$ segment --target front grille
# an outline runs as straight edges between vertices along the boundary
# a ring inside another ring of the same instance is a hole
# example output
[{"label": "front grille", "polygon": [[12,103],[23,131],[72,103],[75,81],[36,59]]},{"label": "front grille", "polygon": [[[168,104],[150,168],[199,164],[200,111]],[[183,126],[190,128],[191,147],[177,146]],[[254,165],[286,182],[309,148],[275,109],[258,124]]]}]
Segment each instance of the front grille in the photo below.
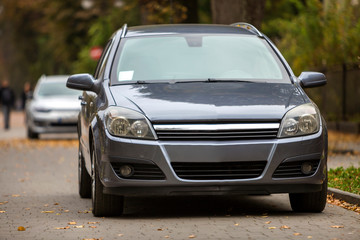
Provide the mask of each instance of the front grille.
[{"label": "front grille", "polygon": [[179,178],[193,180],[215,180],[238,179],[250,179],[259,177],[263,172],[267,162],[265,161],[257,161],[255,162],[233,162],[199,163],[175,162],[171,164],[175,172]]},{"label": "front grille", "polygon": [[[285,162],[281,163],[275,171],[273,175],[273,178],[288,178],[303,177],[312,176],[316,171],[319,165],[320,160],[311,160],[309,161],[303,161]],[[305,174],[301,172],[301,167],[304,162],[308,162],[312,164],[312,168],[309,174]]]},{"label": "front grille", "polygon": [[[159,167],[154,164],[148,163],[150,164],[140,163],[113,163],[115,162],[111,163],[113,169],[118,177],[128,179],[149,180],[161,180],[165,179],[165,175],[164,174]],[[134,172],[130,177],[127,177],[121,176],[120,171],[120,167],[123,165],[129,165],[133,168]]]},{"label": "front grille", "polygon": [[277,137],[279,127],[279,123],[246,123],[244,124],[154,124],[154,127],[159,140],[165,140],[231,140],[254,139],[273,139]]}]

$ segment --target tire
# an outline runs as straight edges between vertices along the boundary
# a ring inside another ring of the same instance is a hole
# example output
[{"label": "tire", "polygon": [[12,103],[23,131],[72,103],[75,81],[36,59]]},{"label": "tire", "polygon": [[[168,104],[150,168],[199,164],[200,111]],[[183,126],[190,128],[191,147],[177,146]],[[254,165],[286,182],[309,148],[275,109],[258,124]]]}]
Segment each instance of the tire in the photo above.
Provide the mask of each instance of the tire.
[{"label": "tire", "polygon": [[39,134],[35,132],[32,131],[30,127],[28,127],[27,130],[27,137],[30,139],[38,139],[39,138]]},{"label": "tire", "polygon": [[123,209],[124,197],[122,196],[103,194],[103,186],[100,180],[98,173],[94,148],[93,146],[91,153],[92,157],[92,162],[91,166],[92,170],[91,184],[92,188],[92,212],[95,217],[116,216],[123,214]]},{"label": "tire", "polygon": [[80,143],[79,141],[78,160],[78,178],[79,194],[81,198],[91,198],[91,178],[86,169],[84,164],[84,159],[82,155],[81,146],[80,148]]},{"label": "tire", "polygon": [[322,190],[318,192],[304,193],[290,193],[289,196],[291,206],[294,212],[311,212],[318,213],[323,211],[325,207],[327,198],[327,175],[326,178],[323,183],[322,186]]}]

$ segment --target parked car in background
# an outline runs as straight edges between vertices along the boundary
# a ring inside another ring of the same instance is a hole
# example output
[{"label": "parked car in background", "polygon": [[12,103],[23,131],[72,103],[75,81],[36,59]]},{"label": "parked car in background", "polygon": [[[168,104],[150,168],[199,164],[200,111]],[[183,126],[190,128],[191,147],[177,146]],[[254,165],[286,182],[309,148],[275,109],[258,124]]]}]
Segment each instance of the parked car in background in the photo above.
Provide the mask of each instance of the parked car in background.
[{"label": "parked car in background", "polygon": [[43,75],[38,81],[34,90],[32,97],[27,101],[25,109],[26,111],[27,137],[31,139],[38,138],[39,134],[48,133],[77,133],[77,121],[80,108],[80,101],[78,99],[82,92],[76,90],[70,89],[66,87],[66,81],[69,76],[63,75],[59,75],[47,76]]},{"label": "parked car in background", "polygon": [[105,48],[94,75],[80,74],[70,76],[67,82],[69,88],[83,90],[81,111],[79,119],[79,152],[78,157],[79,189],[80,197],[92,197],[92,211],[95,216],[120,215],[123,211],[124,196],[169,195],[262,194],[289,193],[292,210],[302,212],[320,212],[325,208],[327,192],[327,130],[325,122],[317,107],[304,92],[303,88],[320,86],[326,84],[326,78],[322,73],[304,72],[297,78],[287,63],[273,43],[254,27],[246,23],[238,23],[230,26],[220,25],[163,25],[130,27],[125,26],[114,34]]}]

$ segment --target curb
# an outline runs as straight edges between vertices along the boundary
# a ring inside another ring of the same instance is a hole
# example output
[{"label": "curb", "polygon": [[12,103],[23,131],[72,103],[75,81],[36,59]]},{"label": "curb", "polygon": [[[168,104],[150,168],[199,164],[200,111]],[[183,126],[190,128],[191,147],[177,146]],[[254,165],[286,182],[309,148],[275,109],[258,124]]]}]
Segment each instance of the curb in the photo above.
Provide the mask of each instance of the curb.
[{"label": "curb", "polygon": [[335,196],[333,197],[345,201],[352,204],[356,204],[360,206],[360,195],[355,194],[344,191],[338,189],[332,188],[328,188],[328,194]]}]

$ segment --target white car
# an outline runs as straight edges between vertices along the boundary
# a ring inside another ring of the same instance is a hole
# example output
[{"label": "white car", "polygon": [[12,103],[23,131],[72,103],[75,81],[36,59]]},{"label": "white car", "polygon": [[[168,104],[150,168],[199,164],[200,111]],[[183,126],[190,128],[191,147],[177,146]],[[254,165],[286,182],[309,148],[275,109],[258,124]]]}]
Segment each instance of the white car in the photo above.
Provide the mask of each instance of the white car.
[{"label": "white car", "polygon": [[66,88],[66,83],[68,76],[62,75],[47,76],[43,75],[38,81],[35,88],[32,97],[26,102],[26,114],[27,134],[28,138],[33,139],[38,138],[39,134],[48,133],[76,133],[78,116],[80,109],[80,103],[79,96],[82,92]]}]

